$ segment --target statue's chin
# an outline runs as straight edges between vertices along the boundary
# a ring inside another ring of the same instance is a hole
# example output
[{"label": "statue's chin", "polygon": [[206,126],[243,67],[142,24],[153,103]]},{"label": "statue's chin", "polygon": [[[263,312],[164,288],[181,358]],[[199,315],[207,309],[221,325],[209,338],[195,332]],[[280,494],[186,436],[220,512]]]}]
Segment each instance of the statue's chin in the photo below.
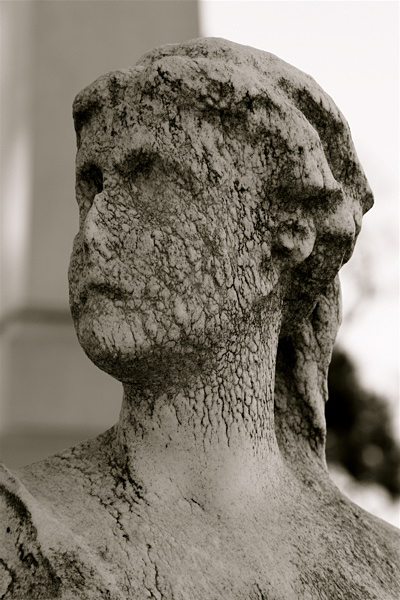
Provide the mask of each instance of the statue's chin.
[{"label": "statue's chin", "polygon": [[74,320],[78,340],[84,351],[91,361],[100,369],[119,380],[123,381],[130,377],[135,368],[135,364],[149,352],[150,344],[140,329],[136,330],[130,328],[128,323],[112,312],[107,314],[83,310],[79,317]]},{"label": "statue's chin", "polygon": [[209,357],[209,353],[203,345],[196,346],[188,341],[184,345],[180,339],[164,344],[157,344],[146,334],[141,326],[134,327],[122,319],[116,320],[116,315],[94,315],[90,312],[83,311],[79,318],[75,320],[75,326],[79,342],[89,359],[100,369],[123,383],[135,384],[143,388],[166,387],[179,384],[183,379],[194,377],[202,370]]}]

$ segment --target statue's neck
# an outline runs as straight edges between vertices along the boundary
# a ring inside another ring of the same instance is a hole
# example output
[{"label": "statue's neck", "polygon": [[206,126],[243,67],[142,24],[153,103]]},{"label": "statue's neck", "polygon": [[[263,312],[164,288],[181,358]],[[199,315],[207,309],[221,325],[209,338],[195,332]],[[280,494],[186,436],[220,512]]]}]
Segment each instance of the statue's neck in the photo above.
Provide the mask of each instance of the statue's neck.
[{"label": "statue's neck", "polygon": [[280,459],[275,435],[273,397],[275,361],[278,333],[271,328],[263,336],[259,333],[250,333],[244,338],[232,340],[229,346],[218,352],[212,368],[182,382],[179,387],[153,390],[129,384],[124,384],[124,398],[119,422],[116,429],[117,452],[131,474],[146,489],[157,495],[168,496],[168,491],[190,497],[201,504],[211,503],[219,505],[251,491],[253,495],[259,491],[268,477],[267,473]]}]

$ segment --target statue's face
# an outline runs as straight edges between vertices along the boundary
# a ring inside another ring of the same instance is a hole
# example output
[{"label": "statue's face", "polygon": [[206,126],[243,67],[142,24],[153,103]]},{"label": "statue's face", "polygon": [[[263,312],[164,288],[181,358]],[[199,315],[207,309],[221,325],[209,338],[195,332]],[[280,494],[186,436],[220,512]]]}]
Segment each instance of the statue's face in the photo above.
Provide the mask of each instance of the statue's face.
[{"label": "statue's face", "polygon": [[179,370],[184,368],[185,360],[193,370],[204,360],[210,348],[223,347],[223,340],[240,322],[239,316],[250,309],[255,297],[267,296],[271,287],[268,277],[261,277],[261,247],[250,215],[252,200],[245,206],[236,199],[233,203],[224,192],[224,183],[212,185],[213,169],[221,173],[214,178],[229,180],[234,171],[229,155],[221,156],[219,164],[208,165],[197,157],[214,135],[206,123],[198,125],[195,117],[186,116],[185,128],[192,137],[191,144],[175,138],[163,123],[157,128],[136,122],[134,113],[119,115],[115,112],[101,114],[85,130],[77,157],[77,179],[76,192],[80,213],[80,228],[76,237],[69,272],[71,309],[80,343],[93,362],[120,380],[138,380],[162,376],[162,362],[164,357]]},{"label": "statue's face", "polygon": [[[283,160],[286,176],[274,172],[276,192],[271,188],[270,198],[260,203],[258,172],[265,170],[259,155],[249,147],[237,145],[232,137],[228,141],[217,127],[191,113],[180,111],[180,129],[170,128],[161,107],[159,117],[143,113],[138,120],[136,109],[124,105],[96,115],[84,129],[77,157],[77,197],[80,213],[80,228],[75,240],[69,273],[71,309],[80,343],[96,365],[122,381],[146,381],[164,377],[163,360],[178,371],[199,368],[213,349],[224,348],[226,339],[250,325],[256,317],[255,307],[263,304],[269,318],[279,320],[276,293],[280,279],[285,281],[285,292],[280,292],[282,301],[288,296],[283,318],[289,323],[312,308],[320,292],[333,278],[353,245],[361,214],[360,204],[342,195],[327,166],[320,144],[310,138],[310,131],[297,130],[294,146],[302,145],[302,163],[295,167],[303,176],[299,189],[300,201],[294,193],[296,174],[287,182],[288,161]],[[307,296],[301,307],[292,299]],[[268,309],[268,298],[274,301],[274,309]],[[322,203],[314,201],[321,189]],[[313,201],[307,203],[307,188]]]}]

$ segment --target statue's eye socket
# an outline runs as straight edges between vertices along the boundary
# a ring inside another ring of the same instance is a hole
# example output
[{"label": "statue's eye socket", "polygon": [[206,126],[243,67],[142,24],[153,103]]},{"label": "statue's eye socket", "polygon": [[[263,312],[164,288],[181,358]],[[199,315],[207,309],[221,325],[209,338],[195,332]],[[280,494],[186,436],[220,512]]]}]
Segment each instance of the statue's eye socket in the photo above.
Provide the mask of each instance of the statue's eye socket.
[{"label": "statue's eye socket", "polygon": [[101,170],[97,165],[93,164],[87,164],[80,170],[79,174],[78,179],[94,192],[94,196],[99,193],[103,190],[103,174]]},{"label": "statue's eye socket", "polygon": [[116,165],[116,169],[123,178],[135,182],[139,176],[148,177],[156,165],[157,165],[158,157],[156,153],[152,151],[148,151],[140,148],[132,151],[126,156],[121,164]]},{"label": "statue's eye socket", "polygon": [[90,208],[96,195],[102,192],[103,188],[103,174],[101,170],[97,165],[90,163],[81,168],[77,176],[76,183],[76,196],[79,207],[86,213]]}]

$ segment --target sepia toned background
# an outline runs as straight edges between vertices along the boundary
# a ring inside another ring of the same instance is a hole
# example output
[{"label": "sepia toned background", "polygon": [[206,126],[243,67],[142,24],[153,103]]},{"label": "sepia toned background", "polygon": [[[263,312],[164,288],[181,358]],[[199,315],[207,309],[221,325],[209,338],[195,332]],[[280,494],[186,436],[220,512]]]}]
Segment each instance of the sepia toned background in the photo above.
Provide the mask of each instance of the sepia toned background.
[{"label": "sepia toned background", "polygon": [[[223,37],[272,52],[313,76],[338,104],[349,122],[358,153],[375,194],[376,206],[366,219],[353,260],[343,269],[344,321],[337,343],[351,356],[363,387],[384,396],[396,431],[399,421],[398,384],[398,3],[391,2],[178,0],[107,1],[95,0],[59,0],[7,1],[0,2],[1,32],[1,281],[0,329],[0,457],[10,469],[32,462],[108,428],[118,419],[122,391],[120,384],[94,367],[78,346],[68,308],[67,268],[78,219],[74,196],[75,137],[70,107],[77,92],[107,71],[132,65],[147,51],[160,44],[182,41],[202,35]],[[339,467],[334,474],[339,484],[359,502],[392,522],[398,522],[398,505],[381,488],[358,486]],[[376,459],[370,449],[369,461]]]}]

